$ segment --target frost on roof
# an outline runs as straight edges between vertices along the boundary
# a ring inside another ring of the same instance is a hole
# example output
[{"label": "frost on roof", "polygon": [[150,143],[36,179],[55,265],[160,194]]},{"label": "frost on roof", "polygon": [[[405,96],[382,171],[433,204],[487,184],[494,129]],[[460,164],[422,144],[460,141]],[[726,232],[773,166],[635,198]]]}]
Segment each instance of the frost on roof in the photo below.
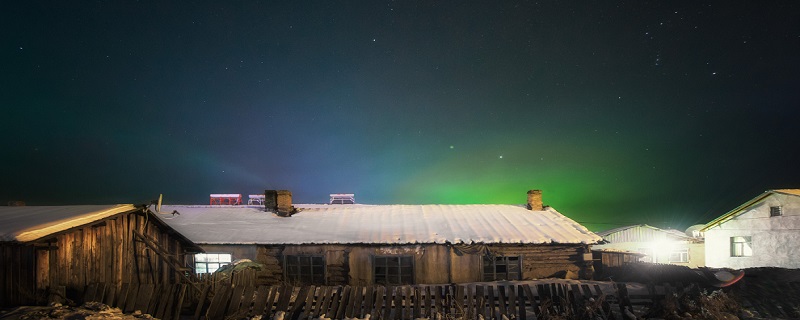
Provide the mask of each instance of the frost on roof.
[{"label": "frost on roof", "polygon": [[550,208],[540,211],[531,211],[519,206],[508,205],[296,205],[301,211],[289,217],[279,217],[258,207],[234,206],[229,207],[209,206],[163,206],[162,213],[177,210],[180,214],[162,220],[194,242],[200,244],[334,244],[357,243],[377,244],[458,243],[519,243],[532,244],[555,243],[590,244],[598,242],[601,238],[579,224]]},{"label": "frost on roof", "polygon": [[0,207],[0,241],[18,241],[23,242],[35,240],[45,236],[106,218],[116,214],[134,210],[135,206],[128,204],[122,205],[85,205],[63,206],[31,206],[9,207]]}]

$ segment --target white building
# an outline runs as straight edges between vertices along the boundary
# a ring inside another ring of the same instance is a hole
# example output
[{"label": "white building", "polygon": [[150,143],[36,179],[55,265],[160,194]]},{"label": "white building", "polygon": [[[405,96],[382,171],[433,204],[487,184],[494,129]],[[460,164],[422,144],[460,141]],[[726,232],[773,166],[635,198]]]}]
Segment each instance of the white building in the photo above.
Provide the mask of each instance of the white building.
[{"label": "white building", "polygon": [[705,225],[701,231],[705,232],[706,248],[706,264],[711,267],[726,267],[738,269],[754,267],[771,267],[800,268],[800,231],[800,189],[780,189],[767,191]]},{"label": "white building", "polygon": [[646,255],[639,260],[646,262],[682,265],[694,268],[705,265],[702,239],[690,236],[678,230],[670,229],[662,229],[644,224],[639,224],[612,229],[596,233],[609,243],[591,246],[593,250],[610,250],[624,252],[637,252]]}]

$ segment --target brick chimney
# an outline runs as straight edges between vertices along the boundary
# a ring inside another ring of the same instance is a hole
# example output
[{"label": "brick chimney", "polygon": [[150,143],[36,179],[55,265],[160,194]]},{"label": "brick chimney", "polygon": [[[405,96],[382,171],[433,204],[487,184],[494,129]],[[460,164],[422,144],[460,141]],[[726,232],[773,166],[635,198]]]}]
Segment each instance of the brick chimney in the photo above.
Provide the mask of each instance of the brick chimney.
[{"label": "brick chimney", "polygon": [[292,205],[292,193],[288,190],[265,190],[265,197],[264,202],[266,211],[273,212],[279,216],[286,217],[290,216],[297,211],[295,209]]},{"label": "brick chimney", "polygon": [[288,216],[294,213],[294,209],[292,205],[292,193],[288,190],[277,190],[277,208],[278,214],[284,216]]},{"label": "brick chimney", "polygon": [[529,190],[527,193],[527,209],[533,211],[542,211],[543,209],[542,194],[542,190]]}]

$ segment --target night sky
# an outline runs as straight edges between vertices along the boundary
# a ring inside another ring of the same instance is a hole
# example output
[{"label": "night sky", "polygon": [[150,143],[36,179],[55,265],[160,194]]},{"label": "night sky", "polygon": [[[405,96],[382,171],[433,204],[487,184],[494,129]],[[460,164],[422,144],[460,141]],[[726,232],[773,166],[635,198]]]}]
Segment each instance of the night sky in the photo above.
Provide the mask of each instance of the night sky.
[{"label": "night sky", "polygon": [[0,130],[2,134],[0,204],[19,199],[29,205],[145,203],[163,193],[166,204],[204,204],[210,193],[258,194],[265,189],[291,189],[295,203],[327,203],[329,193],[355,193],[357,202],[376,204],[411,204],[524,203],[527,189],[543,189],[544,202],[595,231],[636,223],[683,229],[715,218],[768,189],[800,188],[800,145],[797,141],[800,103],[800,1],[530,1],[287,1],[3,1],[0,5]]}]

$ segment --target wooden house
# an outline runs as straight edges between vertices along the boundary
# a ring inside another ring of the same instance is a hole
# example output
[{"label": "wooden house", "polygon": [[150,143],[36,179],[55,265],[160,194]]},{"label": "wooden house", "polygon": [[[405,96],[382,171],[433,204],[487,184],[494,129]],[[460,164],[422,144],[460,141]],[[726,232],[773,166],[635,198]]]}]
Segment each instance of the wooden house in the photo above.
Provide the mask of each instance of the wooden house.
[{"label": "wooden house", "polygon": [[238,259],[249,259],[264,265],[260,278],[261,284],[287,283],[292,284],[306,283],[323,285],[412,284],[457,283],[503,280],[522,280],[581,274],[593,262],[588,246],[602,240],[597,235],[550,207],[542,206],[541,191],[533,190],[528,193],[528,205],[380,205],[346,204],[291,205],[291,193],[284,191],[267,191],[266,206],[164,206],[164,212],[178,211],[180,215],[165,221],[204,249],[206,254],[197,256],[194,262],[198,272],[211,272],[220,266]]},{"label": "wooden house", "polygon": [[79,302],[83,289],[90,283],[105,283],[119,286],[124,283],[176,283],[193,271],[182,264],[187,253],[194,253],[202,250],[162,221],[159,217],[144,208],[131,205],[76,205],[72,206],[34,206],[0,207],[0,302],[0,306],[12,306],[45,302],[47,295],[55,293]]},{"label": "wooden house", "polygon": [[706,224],[700,231],[704,232],[706,242],[706,264],[711,267],[725,267],[738,269],[756,267],[769,267],[800,268],[800,249],[797,245],[800,240],[800,189],[769,190],[761,194]]},{"label": "wooden house", "polygon": [[646,262],[681,265],[693,268],[705,265],[704,247],[702,238],[694,237],[673,229],[662,229],[644,224],[620,227],[596,233],[604,239],[606,243],[593,246],[592,250],[609,250],[621,252],[637,252],[642,254],[639,261]]}]

